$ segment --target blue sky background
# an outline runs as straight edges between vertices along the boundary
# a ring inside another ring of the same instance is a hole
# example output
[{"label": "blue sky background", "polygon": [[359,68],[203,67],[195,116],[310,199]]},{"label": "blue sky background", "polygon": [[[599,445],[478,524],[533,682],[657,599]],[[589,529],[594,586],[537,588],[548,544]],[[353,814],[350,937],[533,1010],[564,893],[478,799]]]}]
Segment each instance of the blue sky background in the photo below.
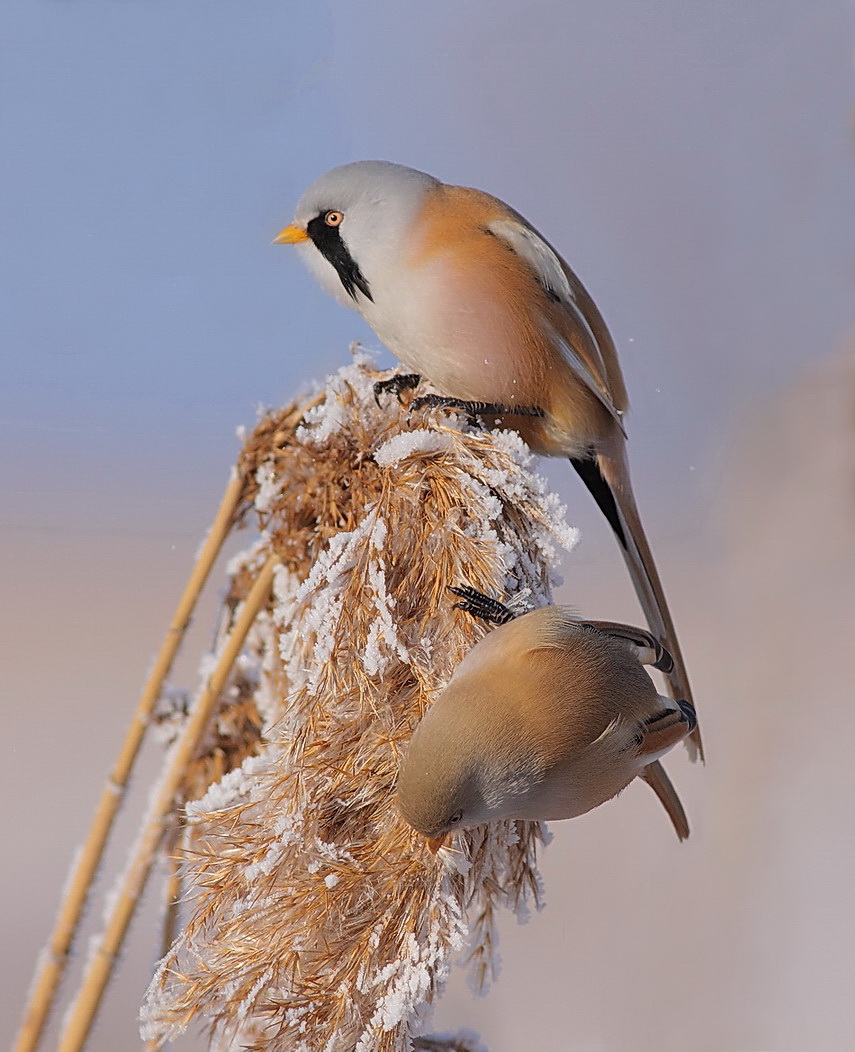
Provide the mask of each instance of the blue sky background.
[{"label": "blue sky background", "polygon": [[276,403],[341,360],[351,338],[378,343],[355,315],[327,303],[286,249],[269,244],[308,181],[333,164],[361,157],[388,157],[498,194],[523,212],[559,246],[596,296],[618,339],[633,401],[632,453],[642,493],[655,484],[669,514],[698,494],[687,468],[716,445],[732,413],[795,375],[807,360],[831,351],[852,318],[851,3],[804,3],[444,2],[429,4],[181,1],[57,2],[7,0],[2,18],[3,241],[3,369],[0,404],[7,447],[24,452],[5,459],[3,484],[31,501],[32,464],[47,460],[52,498],[78,475],[122,485],[141,473],[169,495],[232,456],[232,425],[252,420],[256,403]]},{"label": "blue sky background", "polygon": [[[350,340],[378,344],[359,318],[325,298],[287,249],[270,245],[308,182],[335,163],[376,156],[489,190],[522,211],[561,250],[595,297],[616,336],[632,400],[630,456],[641,506],[679,615],[694,598],[682,567],[701,564],[719,543],[713,520],[747,420],[811,368],[840,353],[852,331],[855,224],[852,135],[855,9],[849,0],[691,0],[433,0],[431,4],[305,0],[5,0],[0,15],[0,438],[0,567],[4,576],[4,779],[20,805],[8,819],[7,842],[28,845],[22,867],[4,865],[10,930],[23,948],[4,987],[3,1033],[12,1025],[35,951],[47,931],[70,853],[85,827],[101,779],[238,448],[234,427],[253,422],[257,404],[277,405],[346,360]],[[571,504],[570,520],[583,528],[578,589],[566,601],[618,597],[600,616],[635,616],[613,544],[564,464],[545,466]]]}]

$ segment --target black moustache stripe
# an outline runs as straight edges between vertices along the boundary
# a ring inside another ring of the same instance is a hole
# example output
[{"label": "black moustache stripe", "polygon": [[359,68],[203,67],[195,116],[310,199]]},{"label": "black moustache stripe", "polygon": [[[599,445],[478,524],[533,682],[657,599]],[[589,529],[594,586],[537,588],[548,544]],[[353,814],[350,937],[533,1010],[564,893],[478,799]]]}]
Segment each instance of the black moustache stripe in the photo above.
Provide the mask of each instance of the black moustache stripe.
[{"label": "black moustache stripe", "polygon": [[356,301],[356,291],[359,290],[369,300],[373,302],[369,285],[350,253],[341,236],[339,228],[328,225],[325,221],[323,215],[318,215],[308,223],[306,229],[311,240],[321,253],[335,269],[345,289],[350,297]]}]

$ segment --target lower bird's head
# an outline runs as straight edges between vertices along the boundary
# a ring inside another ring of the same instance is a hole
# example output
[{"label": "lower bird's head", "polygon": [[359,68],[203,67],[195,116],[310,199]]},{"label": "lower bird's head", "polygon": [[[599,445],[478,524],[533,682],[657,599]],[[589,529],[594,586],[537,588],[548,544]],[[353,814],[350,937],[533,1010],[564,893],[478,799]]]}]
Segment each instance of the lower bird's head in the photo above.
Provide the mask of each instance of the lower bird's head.
[{"label": "lower bird's head", "polygon": [[504,819],[526,817],[526,803],[542,780],[542,770],[516,736],[501,733],[501,729],[480,727],[467,718],[469,708],[465,699],[451,696],[456,693],[452,687],[426,715],[415,731],[399,771],[397,787],[397,802],[400,813],[413,828],[433,842],[439,842],[450,833]]},{"label": "lower bird's head", "polygon": [[450,833],[482,824],[490,819],[473,772],[464,769],[456,770],[437,771],[435,767],[426,767],[416,751],[411,750],[401,768],[398,781],[397,800],[399,811],[410,825],[429,840],[440,841]]}]

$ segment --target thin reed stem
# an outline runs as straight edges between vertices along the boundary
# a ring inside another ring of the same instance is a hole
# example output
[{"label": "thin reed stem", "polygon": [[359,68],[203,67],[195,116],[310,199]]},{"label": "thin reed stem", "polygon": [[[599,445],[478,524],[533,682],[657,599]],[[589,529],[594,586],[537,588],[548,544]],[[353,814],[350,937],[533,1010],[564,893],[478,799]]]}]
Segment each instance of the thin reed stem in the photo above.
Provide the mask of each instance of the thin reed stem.
[{"label": "thin reed stem", "polygon": [[236,517],[243,492],[243,479],[237,472],[233,472],[210,530],[192,571],[142,693],[116,762],[106,781],[88,836],[76,861],[54,929],[42,954],[13,1052],[30,1052],[37,1047],[53,1003],[94,877],[101,861],[113,822],[123,800],[130,775],[163,685],[189,624],[197,600]]},{"label": "thin reed stem", "polygon": [[107,919],[105,930],[94,947],[78,994],[69,1011],[58,1047],[59,1052],[75,1052],[82,1048],[92,1024],[115,959],[148,876],[164,831],[164,819],[172,812],[175,798],[199,740],[212,713],[234,662],[259,611],[268,602],[277,558],[271,555],[262,567],[246,599],[220,654],[219,660],[204,689],[199,695],[179,736],[171,749],[159,787],[154,795]]}]

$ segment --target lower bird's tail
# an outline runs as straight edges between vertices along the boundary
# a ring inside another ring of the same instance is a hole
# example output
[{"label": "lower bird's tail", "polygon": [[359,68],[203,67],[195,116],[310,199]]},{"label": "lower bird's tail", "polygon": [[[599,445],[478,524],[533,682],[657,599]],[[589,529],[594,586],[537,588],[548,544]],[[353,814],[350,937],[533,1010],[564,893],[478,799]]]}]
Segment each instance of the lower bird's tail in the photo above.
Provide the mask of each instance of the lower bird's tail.
[{"label": "lower bird's tail", "polygon": [[687,817],[681,801],[662,764],[657,760],[644,767],[640,777],[653,789],[669,816],[679,840],[684,840],[689,837],[690,829]]}]

